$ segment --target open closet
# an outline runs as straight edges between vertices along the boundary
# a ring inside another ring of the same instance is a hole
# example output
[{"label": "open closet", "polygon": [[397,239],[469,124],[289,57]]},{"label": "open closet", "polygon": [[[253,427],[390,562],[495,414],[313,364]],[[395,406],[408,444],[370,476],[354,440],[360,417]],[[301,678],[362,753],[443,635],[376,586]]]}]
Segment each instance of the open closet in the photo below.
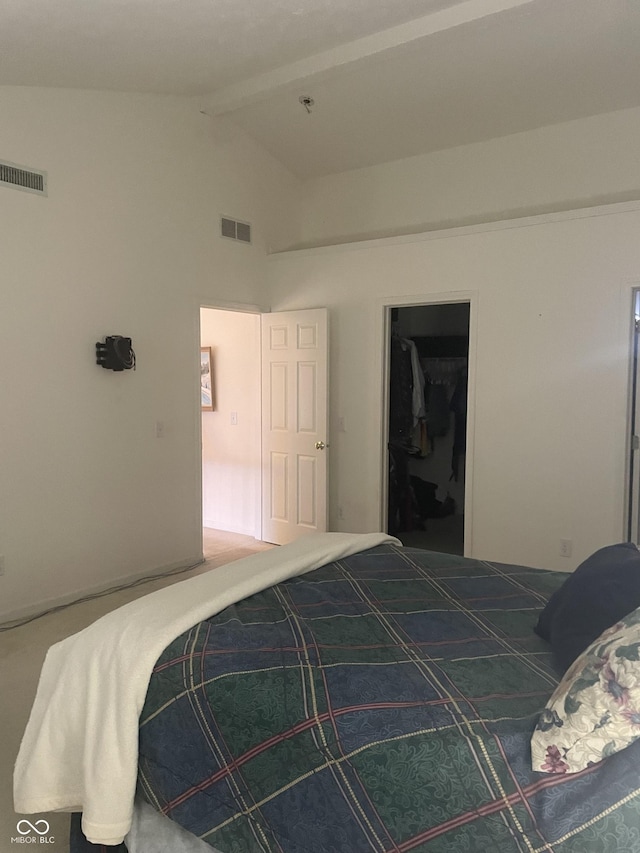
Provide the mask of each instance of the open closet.
[{"label": "open closet", "polygon": [[408,545],[455,554],[464,554],[465,467],[470,303],[462,302],[392,308],[391,312],[389,392],[388,495],[388,531]]}]

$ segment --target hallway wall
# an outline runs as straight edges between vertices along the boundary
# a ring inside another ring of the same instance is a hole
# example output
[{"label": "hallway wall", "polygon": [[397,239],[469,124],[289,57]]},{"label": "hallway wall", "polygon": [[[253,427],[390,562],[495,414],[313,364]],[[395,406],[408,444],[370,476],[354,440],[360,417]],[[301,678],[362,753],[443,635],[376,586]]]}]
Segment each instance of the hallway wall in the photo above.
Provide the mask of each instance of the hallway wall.
[{"label": "hallway wall", "polygon": [[[214,395],[214,411],[202,411],[203,525],[207,527],[255,536],[260,534],[259,502],[260,498],[260,315],[203,308],[201,312],[201,346],[211,346]],[[236,423],[232,423],[232,412],[235,416]]]}]

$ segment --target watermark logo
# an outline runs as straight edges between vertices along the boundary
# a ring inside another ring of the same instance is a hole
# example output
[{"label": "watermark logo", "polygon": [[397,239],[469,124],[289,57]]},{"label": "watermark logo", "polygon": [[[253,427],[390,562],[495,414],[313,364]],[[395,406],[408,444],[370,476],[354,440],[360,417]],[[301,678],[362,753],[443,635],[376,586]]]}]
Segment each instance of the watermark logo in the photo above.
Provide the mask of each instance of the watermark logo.
[{"label": "watermark logo", "polygon": [[49,824],[46,820],[42,819],[33,824],[29,820],[23,819],[17,823],[16,830],[22,835],[26,835],[33,831],[34,832],[41,836],[48,834],[50,828]]},{"label": "watermark logo", "polygon": [[49,835],[50,827],[49,823],[44,819],[37,820],[33,823],[26,819],[21,819],[16,826],[16,830],[20,835],[11,838],[11,844],[50,844],[55,843],[54,837]]}]

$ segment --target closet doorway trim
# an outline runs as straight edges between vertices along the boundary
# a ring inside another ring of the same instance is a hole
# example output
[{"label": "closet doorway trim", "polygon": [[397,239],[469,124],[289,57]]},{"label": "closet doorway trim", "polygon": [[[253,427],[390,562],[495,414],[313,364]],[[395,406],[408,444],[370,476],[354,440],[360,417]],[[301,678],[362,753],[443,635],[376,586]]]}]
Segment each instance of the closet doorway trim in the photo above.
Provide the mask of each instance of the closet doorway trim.
[{"label": "closet doorway trim", "polygon": [[467,431],[465,461],[464,557],[473,557],[473,478],[474,457],[477,341],[477,320],[479,296],[478,291],[451,291],[438,293],[383,297],[378,300],[377,325],[377,347],[381,384],[379,392],[379,496],[379,530],[387,531],[387,512],[389,495],[388,468],[390,352],[391,326],[391,313],[393,308],[399,308],[458,303],[470,303],[469,326]]}]

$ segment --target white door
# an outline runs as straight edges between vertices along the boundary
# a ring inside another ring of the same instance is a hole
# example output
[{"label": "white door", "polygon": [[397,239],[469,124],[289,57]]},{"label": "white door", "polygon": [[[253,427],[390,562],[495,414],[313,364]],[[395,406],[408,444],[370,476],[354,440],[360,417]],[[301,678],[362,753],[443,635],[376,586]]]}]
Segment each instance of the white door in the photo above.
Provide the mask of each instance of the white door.
[{"label": "white door", "polygon": [[285,544],[313,532],[325,532],[327,528],[328,380],[328,312],[326,308],[262,314],[262,540],[278,544]]}]

